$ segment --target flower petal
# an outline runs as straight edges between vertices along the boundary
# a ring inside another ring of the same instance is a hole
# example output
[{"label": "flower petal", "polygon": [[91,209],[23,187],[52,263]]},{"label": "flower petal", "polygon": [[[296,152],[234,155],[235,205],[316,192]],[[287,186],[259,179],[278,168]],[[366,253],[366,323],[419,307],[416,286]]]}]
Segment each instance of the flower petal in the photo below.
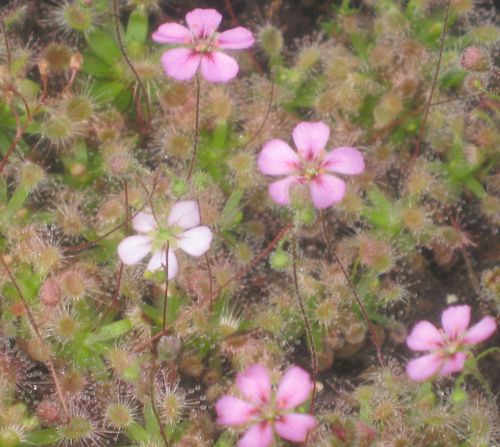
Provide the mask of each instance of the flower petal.
[{"label": "flower petal", "polygon": [[314,417],[310,415],[293,413],[280,416],[276,421],[274,426],[276,431],[282,438],[292,442],[304,442],[309,431],[316,426],[316,421]]},{"label": "flower petal", "polygon": [[158,227],[153,215],[145,212],[139,212],[132,220],[132,226],[135,231],[146,234],[150,231],[154,230]]},{"label": "flower petal", "polygon": [[462,343],[467,345],[480,343],[490,337],[495,331],[497,327],[495,320],[490,316],[484,318],[467,330],[463,339]]},{"label": "flower petal", "polygon": [[258,364],[254,364],[241,373],[239,373],[236,379],[236,384],[239,389],[251,402],[264,404],[270,401],[271,389],[271,384],[268,372],[266,368]]},{"label": "flower petal", "polygon": [[262,422],[251,427],[240,440],[238,443],[238,447],[270,447],[273,442],[273,433],[272,426],[267,422]]},{"label": "flower petal", "polygon": [[305,402],[309,397],[313,388],[313,383],[308,372],[299,367],[295,366],[287,370],[280,382],[276,396],[276,407],[280,409],[291,409]]},{"label": "flower petal", "polygon": [[182,81],[191,79],[195,74],[199,66],[202,56],[198,53],[189,48],[177,48],[164,52],[161,58],[162,64],[167,75],[177,80]]},{"label": "flower petal", "polygon": [[354,148],[350,147],[341,147],[335,149],[326,155],[321,166],[324,168],[331,171],[349,175],[354,175],[362,173],[365,168],[364,160],[361,152]]},{"label": "flower petal", "polygon": [[210,82],[219,83],[224,83],[229,81],[235,77],[239,71],[239,67],[235,59],[219,51],[215,51],[204,54],[201,60],[201,71],[205,79]]},{"label": "flower petal", "polygon": [[463,352],[457,352],[452,356],[446,359],[439,373],[440,376],[446,376],[453,373],[462,371],[467,357],[467,354]]},{"label": "flower petal", "polygon": [[[147,266],[147,270],[153,272],[161,269],[165,269],[166,255],[166,250],[160,250],[153,254]],[[168,280],[173,279],[177,275],[178,269],[178,264],[177,259],[173,250],[169,250],[168,257]]]},{"label": "flower petal", "polygon": [[222,15],[214,9],[203,9],[197,8],[186,14],[186,21],[193,34],[200,38],[205,38],[210,36],[219,26],[222,19]]},{"label": "flower petal", "polygon": [[191,39],[191,32],[185,27],[176,23],[166,23],[159,26],[159,27],[152,35],[153,40],[160,43],[183,44],[189,43]]},{"label": "flower petal", "polygon": [[455,340],[457,336],[464,333],[469,325],[470,321],[470,316],[471,310],[470,306],[466,305],[460,305],[456,306],[452,306],[443,311],[441,318],[443,328],[446,334],[450,339]]},{"label": "flower petal", "polygon": [[280,180],[276,181],[270,184],[268,190],[270,195],[275,202],[280,205],[287,205],[290,203],[289,190],[291,185],[299,181],[299,176],[290,176]]},{"label": "flower petal", "polygon": [[151,248],[152,240],[150,237],[141,235],[136,235],[125,238],[118,246],[117,249],[120,259],[124,264],[129,265],[133,265],[138,263],[142,259],[150,252]]},{"label": "flower petal", "polygon": [[203,255],[209,249],[212,238],[212,232],[207,226],[199,226],[185,231],[177,235],[177,240],[179,248],[191,255],[197,257]]},{"label": "flower petal", "polygon": [[325,124],[321,122],[301,122],[293,129],[293,139],[298,150],[298,151],[304,159],[309,161],[318,158],[326,146],[329,138],[329,127]]},{"label": "flower petal", "polygon": [[317,176],[309,183],[310,193],[314,206],[318,209],[325,209],[342,200],[345,194],[346,185],[345,185],[344,181],[334,176],[322,174]]},{"label": "flower petal", "polygon": [[415,351],[429,351],[434,350],[439,347],[444,343],[443,336],[434,325],[427,321],[421,321],[416,324],[406,341],[409,348]]},{"label": "flower petal", "polygon": [[443,358],[437,354],[430,354],[412,360],[408,362],[407,366],[406,371],[409,377],[414,380],[419,382],[427,380],[435,374],[443,363]]},{"label": "flower petal", "polygon": [[297,170],[301,165],[300,159],[296,152],[286,143],[283,140],[275,139],[267,142],[264,146],[258,157],[257,162],[260,171],[264,174],[276,176],[290,174]]},{"label": "flower petal", "polygon": [[217,417],[217,423],[221,425],[230,426],[236,426],[244,424],[248,422],[258,410],[256,409],[254,405],[232,396],[224,396],[218,400],[215,406]]},{"label": "flower petal", "polygon": [[220,48],[227,49],[243,49],[251,47],[254,44],[255,40],[251,31],[243,27],[237,27],[225,31],[219,34],[216,41],[216,45]]},{"label": "flower petal", "polygon": [[200,213],[198,205],[196,201],[178,201],[171,208],[167,219],[167,223],[169,227],[175,226],[180,227],[184,229],[189,229],[200,225]]}]

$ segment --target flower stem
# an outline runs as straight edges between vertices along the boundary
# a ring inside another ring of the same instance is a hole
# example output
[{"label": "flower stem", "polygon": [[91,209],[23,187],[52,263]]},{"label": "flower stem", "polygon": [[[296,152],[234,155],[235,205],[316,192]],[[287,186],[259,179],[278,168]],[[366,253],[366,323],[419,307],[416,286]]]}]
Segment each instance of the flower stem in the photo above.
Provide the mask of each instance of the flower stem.
[{"label": "flower stem", "polygon": [[[311,403],[309,411],[311,415],[314,413],[314,409],[316,393],[316,381],[318,372],[317,357],[311,327],[300,291],[297,272],[297,240],[296,235],[293,235],[292,246],[292,266],[293,280],[296,297],[299,305],[303,320],[310,351],[312,367],[312,372],[313,388],[311,398]],[[308,437],[303,445],[307,446]]]},{"label": "flower stem", "polygon": [[354,297],[356,302],[358,305],[369,330],[372,341],[375,346],[378,360],[380,365],[384,367],[384,359],[382,354],[380,341],[373,325],[368,315],[366,308],[358,294],[348,274],[346,269],[340,260],[333,245],[327,236],[326,223],[325,225],[324,213],[320,217],[323,236],[327,247],[334,261],[339,265],[346,282]]},{"label": "flower stem", "polygon": [[199,105],[200,101],[200,82],[199,77],[197,74],[195,78],[196,82],[196,101],[195,118],[194,139],[193,152],[188,171],[186,181],[189,182],[191,178],[194,166],[196,160],[199,140],[199,113],[200,109]]},{"label": "flower stem", "polygon": [[167,241],[165,261],[164,272],[165,270],[165,288],[164,297],[163,310],[162,329],[162,333],[165,333],[166,327],[166,315],[167,311],[168,293],[169,279],[168,281],[169,269],[168,261],[169,247],[169,242]]}]

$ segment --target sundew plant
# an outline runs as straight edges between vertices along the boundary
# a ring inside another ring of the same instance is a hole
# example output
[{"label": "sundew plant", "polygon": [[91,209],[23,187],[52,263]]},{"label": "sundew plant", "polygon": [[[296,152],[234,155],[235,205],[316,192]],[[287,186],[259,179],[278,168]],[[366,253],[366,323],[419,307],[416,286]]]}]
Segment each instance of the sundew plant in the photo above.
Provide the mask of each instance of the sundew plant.
[{"label": "sundew plant", "polygon": [[490,447],[500,446],[499,392],[500,238],[500,14],[493,0],[185,0],[9,0],[0,6],[0,447],[60,446],[69,447]]}]

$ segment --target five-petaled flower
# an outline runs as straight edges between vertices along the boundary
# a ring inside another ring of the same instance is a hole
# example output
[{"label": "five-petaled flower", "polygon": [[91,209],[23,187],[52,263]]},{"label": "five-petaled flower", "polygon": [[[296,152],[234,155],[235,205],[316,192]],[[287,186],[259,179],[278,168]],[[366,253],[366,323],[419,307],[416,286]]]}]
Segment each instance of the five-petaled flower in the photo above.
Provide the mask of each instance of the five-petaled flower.
[{"label": "five-petaled flower", "polygon": [[304,442],[308,433],[316,424],[315,418],[310,415],[292,412],[294,408],[304,403],[312,392],[313,384],[308,373],[299,367],[292,367],[288,369],[282,378],[276,393],[273,392],[268,371],[262,365],[254,364],[236,377],[236,385],[246,400],[227,395],[220,398],[216,404],[217,420],[219,424],[232,427],[248,425],[250,426],[238,443],[238,447],[269,447],[274,443],[274,431],[282,438],[295,443]]},{"label": "five-petaled flower", "polygon": [[332,172],[350,175],[361,174],[365,167],[363,157],[357,149],[350,147],[339,147],[328,153],[324,150],[329,138],[329,129],[327,125],[321,122],[301,122],[293,129],[293,139],[298,150],[296,152],[284,141],[277,139],[267,142],[260,153],[257,161],[260,171],[265,174],[275,176],[285,175],[285,178],[271,183],[269,187],[269,192],[273,200],[280,205],[288,205],[290,201],[289,188],[294,184],[308,184],[312,201],[317,210],[329,207],[343,199],[346,186],[343,180],[327,173]]},{"label": "five-petaled flower", "polygon": [[408,347],[415,351],[431,351],[431,353],[410,361],[407,366],[407,374],[416,381],[424,381],[437,374],[445,376],[455,372],[462,371],[468,354],[467,350],[469,346],[477,344],[490,337],[496,329],[496,321],[490,317],[485,317],[469,329],[471,308],[467,305],[459,305],[450,307],[443,311],[441,319],[443,329],[439,330],[431,323],[427,321],[420,321],[413,329],[407,340]]},{"label": "five-petaled flower", "polygon": [[162,56],[161,61],[168,76],[180,81],[192,79],[201,64],[201,73],[207,81],[218,83],[224,83],[229,81],[237,75],[239,67],[234,59],[221,51],[225,49],[233,50],[246,49],[253,45],[255,40],[251,32],[243,27],[237,27],[220,33],[216,32],[223,17],[215,9],[196,9],[186,14],[186,19],[189,29],[177,23],[164,23],[151,35],[154,41],[161,43],[181,45],[181,47],[166,51]]},{"label": "five-petaled flower", "polygon": [[[200,214],[198,204],[194,201],[179,201],[173,205],[168,216],[166,226],[162,226],[157,223],[153,215],[145,212],[139,212],[132,220],[132,227],[140,234],[125,238],[118,246],[118,254],[122,262],[127,265],[135,265],[151,252],[152,256],[146,270],[153,271],[168,267],[168,279],[174,278],[178,270],[177,258],[174,252],[178,248],[191,255],[198,257],[202,255],[209,249],[212,238],[211,230],[205,226],[200,226]],[[168,266],[167,264],[167,245],[168,247]]]}]

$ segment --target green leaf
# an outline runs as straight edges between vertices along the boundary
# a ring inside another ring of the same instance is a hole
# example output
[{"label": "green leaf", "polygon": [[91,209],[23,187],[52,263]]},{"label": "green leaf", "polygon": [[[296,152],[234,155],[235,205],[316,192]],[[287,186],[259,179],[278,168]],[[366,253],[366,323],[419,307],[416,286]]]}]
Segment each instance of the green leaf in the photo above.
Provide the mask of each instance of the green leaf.
[{"label": "green leaf", "polygon": [[88,43],[95,55],[99,57],[103,61],[108,64],[112,62],[121,58],[121,53],[119,48],[116,42],[111,36],[111,34],[101,29],[96,28],[86,34],[86,38]]},{"label": "green leaf", "polygon": [[236,224],[241,220],[242,216],[240,203],[243,196],[243,189],[237,189],[232,192],[225,205],[223,209],[218,223],[221,229],[227,229]]},{"label": "green leaf", "polygon": [[40,446],[47,445],[56,445],[59,440],[60,440],[60,436],[56,428],[48,428],[28,433],[25,437],[25,442],[21,445],[36,445]]},{"label": "green leaf", "polygon": [[148,433],[145,428],[136,422],[132,422],[127,428],[127,434],[130,439],[138,443],[147,443],[148,439]]},{"label": "green leaf", "polygon": [[83,64],[82,69],[85,73],[93,75],[100,78],[106,78],[113,79],[117,74],[117,70],[113,66],[106,63],[108,61],[103,61],[92,53],[86,52],[83,57]]},{"label": "green leaf", "polygon": [[135,41],[135,42],[144,43],[148,34],[148,19],[147,15],[143,10],[136,9],[130,14],[127,26],[126,35],[126,39],[127,45]]},{"label": "green leaf", "polygon": [[6,210],[6,218],[12,218],[16,212],[20,210],[23,206],[25,202],[29,195],[29,191],[25,188],[23,186],[19,186],[14,192],[11,197],[8,203]]},{"label": "green leaf", "polygon": [[84,344],[89,347],[96,343],[116,338],[126,333],[131,330],[133,326],[129,319],[124,319],[119,321],[106,325],[100,328],[98,332],[94,334],[90,334],[85,338]]},{"label": "green leaf", "polygon": [[104,103],[112,101],[120,95],[126,87],[122,82],[118,81],[112,81],[106,82],[102,81],[98,81],[91,87],[91,93],[94,98],[99,102]]}]

